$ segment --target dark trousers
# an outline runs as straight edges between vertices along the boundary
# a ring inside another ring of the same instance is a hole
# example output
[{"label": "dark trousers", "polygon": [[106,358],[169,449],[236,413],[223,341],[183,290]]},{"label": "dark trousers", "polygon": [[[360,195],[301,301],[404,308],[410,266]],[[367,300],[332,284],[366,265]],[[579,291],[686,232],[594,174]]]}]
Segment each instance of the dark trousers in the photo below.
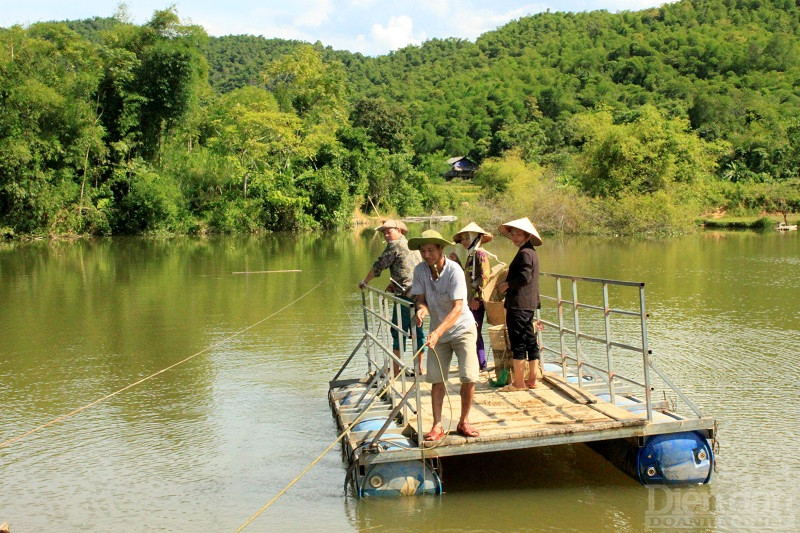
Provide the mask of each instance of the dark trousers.
[{"label": "dark trousers", "polygon": [[[410,333],[412,319],[409,306],[400,305],[401,324],[404,331]],[[426,342],[423,327],[414,325],[416,328],[417,340],[417,344],[415,352],[421,349]],[[400,335],[397,330],[391,327],[391,334],[393,341],[393,349],[400,351]],[[392,323],[397,325],[397,306],[392,305]],[[403,335],[403,348],[405,351],[407,337]],[[408,298],[401,296],[401,298],[410,302],[412,301]]]},{"label": "dark trousers", "polygon": [[534,311],[515,309],[508,309],[506,316],[507,327],[513,359],[518,360],[535,360],[540,358],[539,349],[533,323],[534,315]]},{"label": "dark trousers", "polygon": [[485,312],[485,308],[482,302],[477,310],[471,310],[472,313],[477,325],[477,352],[480,370],[485,370],[487,366],[484,341],[482,335],[482,329]]}]

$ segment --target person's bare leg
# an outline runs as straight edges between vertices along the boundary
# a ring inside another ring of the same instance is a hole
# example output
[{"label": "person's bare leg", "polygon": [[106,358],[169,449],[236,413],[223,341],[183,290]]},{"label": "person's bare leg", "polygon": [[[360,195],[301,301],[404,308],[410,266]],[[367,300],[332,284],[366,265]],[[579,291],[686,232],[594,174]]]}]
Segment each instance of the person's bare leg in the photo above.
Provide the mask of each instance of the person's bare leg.
[{"label": "person's bare leg", "polygon": [[433,421],[433,425],[431,430],[427,435],[437,433],[437,428],[439,433],[443,433],[442,423],[441,416],[442,418],[443,403],[445,392],[445,383],[436,383],[431,385],[431,397]]},{"label": "person's bare leg", "polygon": [[[396,376],[398,375],[400,370],[400,366],[398,362],[394,360],[394,375]],[[400,357],[400,351],[398,350],[393,350],[394,355],[399,359]]]},{"label": "person's bare leg", "polygon": [[420,351],[417,357],[418,361],[417,360],[418,364],[419,375],[422,375],[423,373],[422,358],[423,360],[423,351]]},{"label": "person's bare leg", "polygon": [[540,359],[536,359],[528,361],[529,375],[528,380],[524,383],[530,388],[536,387],[540,363]]},{"label": "person's bare leg", "polygon": [[513,359],[513,387],[520,389],[526,389],[525,378],[525,374],[526,360]]},{"label": "person's bare leg", "polygon": [[460,392],[461,400],[461,416],[457,428],[459,434],[466,437],[475,437],[479,436],[480,432],[471,426],[468,419],[470,410],[473,400],[475,387],[475,383],[462,383]]},{"label": "person's bare leg", "polygon": [[465,422],[468,422],[469,414],[474,397],[475,383],[462,383],[460,388],[461,406],[461,416],[459,421],[459,425]]}]

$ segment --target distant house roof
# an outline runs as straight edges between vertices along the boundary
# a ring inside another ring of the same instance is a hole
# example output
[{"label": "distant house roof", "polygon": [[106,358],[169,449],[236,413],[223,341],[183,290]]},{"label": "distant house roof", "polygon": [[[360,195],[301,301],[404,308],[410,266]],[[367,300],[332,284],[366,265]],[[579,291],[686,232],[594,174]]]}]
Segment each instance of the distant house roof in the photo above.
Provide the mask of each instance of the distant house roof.
[{"label": "distant house roof", "polygon": [[475,170],[477,169],[477,165],[465,156],[457,156],[447,160],[447,162],[452,168],[444,174],[445,179],[448,181],[454,177],[460,177],[464,179],[471,179]]}]

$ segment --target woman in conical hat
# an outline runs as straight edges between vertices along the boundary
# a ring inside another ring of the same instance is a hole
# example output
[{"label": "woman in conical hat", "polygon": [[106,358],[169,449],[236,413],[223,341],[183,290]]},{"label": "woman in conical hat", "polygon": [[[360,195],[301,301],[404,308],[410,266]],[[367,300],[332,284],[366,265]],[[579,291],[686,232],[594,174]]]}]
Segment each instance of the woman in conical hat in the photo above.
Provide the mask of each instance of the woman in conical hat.
[{"label": "woman in conical hat", "polygon": [[500,225],[499,229],[500,233],[507,237],[511,238],[511,230],[515,228],[528,234],[527,240],[534,246],[541,246],[543,242],[537,230],[529,219],[527,217],[518,219]]},{"label": "woman in conical hat", "polygon": [[484,286],[488,283],[490,271],[488,254],[481,248],[481,244],[490,242],[493,238],[492,234],[484,230],[472,221],[453,236],[453,241],[462,245],[468,251],[464,267],[467,285],[467,302],[477,324],[477,352],[480,371],[486,370],[487,366],[484,343],[481,332],[485,313],[485,308],[482,295]]},{"label": "woman in conical hat", "polygon": [[[541,373],[539,349],[534,323],[535,310],[540,308],[538,279],[539,275],[539,266],[538,257],[534,247],[542,245],[542,240],[537,230],[527,217],[502,224],[499,228],[500,233],[509,238],[519,249],[509,266],[506,281],[499,286],[499,290],[505,294],[506,323],[513,356],[513,384],[504,389],[508,391],[521,390],[538,387],[537,380]],[[527,359],[529,374],[528,380],[523,379]]]}]

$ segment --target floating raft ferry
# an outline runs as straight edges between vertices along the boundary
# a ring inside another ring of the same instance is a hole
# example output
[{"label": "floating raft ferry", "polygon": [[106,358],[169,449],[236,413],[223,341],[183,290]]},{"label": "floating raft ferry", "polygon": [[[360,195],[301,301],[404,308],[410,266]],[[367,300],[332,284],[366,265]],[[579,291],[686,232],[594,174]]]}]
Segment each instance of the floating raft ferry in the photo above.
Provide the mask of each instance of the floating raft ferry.
[{"label": "floating raft ferry", "polygon": [[[544,376],[538,388],[513,392],[498,392],[484,372],[477,384],[469,421],[481,434],[467,439],[454,431],[460,415],[459,379],[455,368],[450,370],[443,413],[443,427],[450,430],[444,440],[426,443],[421,435],[432,426],[430,385],[404,373],[393,377],[394,361],[403,366],[411,359],[416,333],[407,334],[391,316],[401,317],[399,306],[413,304],[367,286],[362,294],[364,336],[330,383],[329,400],[338,428],[346,434],[341,442],[348,467],[347,478],[359,496],[390,496],[441,493],[444,487],[439,461],[443,457],[584,442],[642,484],[702,484],[710,481],[714,465],[715,419],[703,416],[689,398],[656,366],[648,343],[643,283],[542,273],[542,308],[536,316],[546,328],[538,333],[543,355]],[[392,352],[391,329],[409,340],[398,359]],[[610,289],[620,293],[619,298],[636,309],[620,309],[609,306]],[[594,297],[581,301],[578,297],[578,287],[588,286]],[[566,283],[571,284],[571,299],[562,298],[562,287]],[[659,386],[663,399],[656,400],[655,385]],[[554,295],[544,293],[547,286],[554,288]]]}]

